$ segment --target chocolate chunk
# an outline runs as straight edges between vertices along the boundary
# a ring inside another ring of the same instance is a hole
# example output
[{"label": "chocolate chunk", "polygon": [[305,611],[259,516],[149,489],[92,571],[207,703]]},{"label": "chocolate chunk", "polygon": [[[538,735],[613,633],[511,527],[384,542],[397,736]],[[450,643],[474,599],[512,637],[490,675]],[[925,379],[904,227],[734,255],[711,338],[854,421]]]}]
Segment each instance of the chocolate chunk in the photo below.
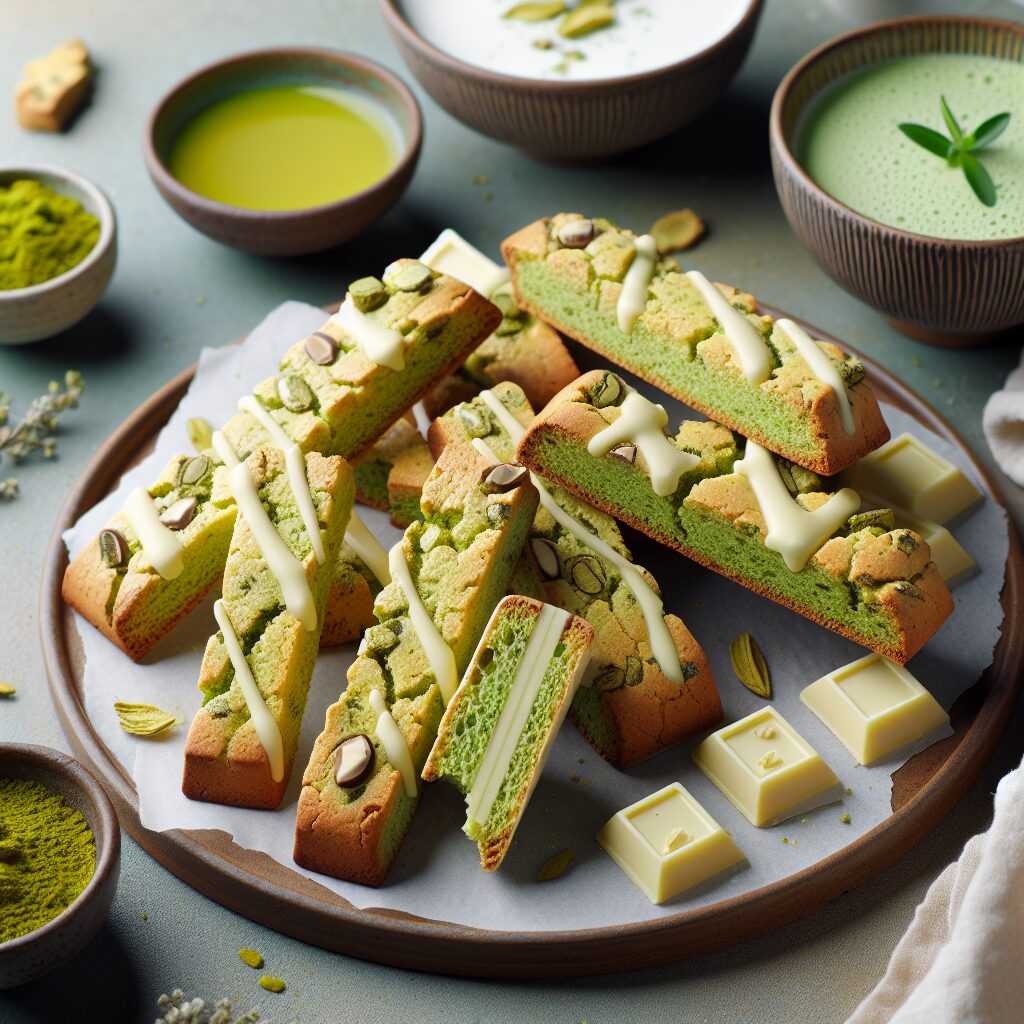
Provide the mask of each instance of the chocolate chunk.
[{"label": "chocolate chunk", "polygon": [[485,493],[494,493],[505,492],[519,486],[525,478],[527,471],[524,467],[514,463],[501,463],[485,470],[480,479]]},{"label": "chocolate chunk", "polygon": [[624,462],[631,464],[635,464],[637,453],[636,445],[632,444],[622,444],[610,450],[609,455]]},{"label": "chocolate chunk", "polygon": [[104,529],[99,533],[98,543],[101,560],[107,568],[118,568],[123,566],[127,563],[129,555],[127,544],[123,536],[119,531],[112,529]]},{"label": "chocolate chunk", "polygon": [[180,499],[172,504],[160,514],[159,519],[168,529],[175,531],[183,529],[189,525],[195,516],[197,505],[197,500],[194,496]]},{"label": "chocolate chunk", "polygon": [[565,248],[584,249],[596,236],[596,230],[593,222],[588,219],[581,219],[566,222],[558,228],[558,239]]},{"label": "chocolate chunk", "polygon": [[560,574],[560,562],[556,546],[551,542],[543,538],[536,537],[531,539],[531,548],[540,569],[548,579],[557,578]]},{"label": "chocolate chunk", "polygon": [[349,286],[348,293],[357,309],[364,313],[369,312],[377,308],[387,301],[388,291],[383,281],[373,276],[369,276],[357,280]]},{"label": "chocolate chunk", "polygon": [[304,347],[306,354],[311,361],[322,366],[332,365],[338,353],[338,343],[332,336],[322,331],[316,331],[306,339]]},{"label": "chocolate chunk", "polygon": [[198,483],[209,473],[213,462],[206,456],[200,455],[185,462],[181,468],[180,484],[190,485]]},{"label": "chocolate chunk", "polygon": [[278,379],[277,386],[278,395],[283,405],[289,410],[296,413],[307,411],[313,405],[314,395],[311,389],[301,377],[291,374]]},{"label": "chocolate chunk", "polygon": [[375,754],[373,744],[365,734],[359,734],[343,740],[336,750],[334,775],[337,786],[345,788],[354,788],[366,781],[374,768]]}]

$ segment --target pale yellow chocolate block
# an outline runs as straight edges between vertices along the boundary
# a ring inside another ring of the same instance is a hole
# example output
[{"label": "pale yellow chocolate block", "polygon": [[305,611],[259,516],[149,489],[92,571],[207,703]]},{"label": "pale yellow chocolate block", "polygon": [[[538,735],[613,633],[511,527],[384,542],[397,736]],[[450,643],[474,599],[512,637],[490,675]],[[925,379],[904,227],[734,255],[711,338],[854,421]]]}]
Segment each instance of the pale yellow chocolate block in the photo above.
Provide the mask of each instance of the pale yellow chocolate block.
[{"label": "pale yellow chocolate block", "polygon": [[33,130],[57,132],[61,130],[84,100],[92,78],[92,74],[88,51],[78,39],[71,39],[57,46],[47,56],[26,63],[15,91],[15,104],[17,119],[22,126]]},{"label": "pale yellow chocolate block", "polygon": [[821,757],[774,708],[766,707],[713,733],[692,752],[696,764],[749,821],[757,827],[766,827],[839,799],[843,792],[837,776]]},{"label": "pale yellow chocolate block", "polygon": [[861,459],[843,474],[845,482],[858,491],[870,492],[904,507],[910,512],[941,525],[981,500],[982,493],[959,469],[911,434],[905,432]]},{"label": "pale yellow chocolate block", "polygon": [[800,700],[810,708],[863,765],[869,765],[927,736],[936,736],[950,727],[948,714],[908,670],[877,655],[872,654],[835,670],[803,689]]},{"label": "pale yellow chocolate block", "polygon": [[599,843],[625,873],[654,904],[659,904],[698,884],[721,874],[746,860],[745,856],[729,835],[679,782],[675,782],[616,813],[601,830],[597,838]]},{"label": "pale yellow chocolate block", "polygon": [[421,256],[420,261],[436,271],[463,282],[484,296],[489,296],[498,288],[510,280],[510,272],[504,264],[497,264],[450,228],[442,231],[437,238]]}]

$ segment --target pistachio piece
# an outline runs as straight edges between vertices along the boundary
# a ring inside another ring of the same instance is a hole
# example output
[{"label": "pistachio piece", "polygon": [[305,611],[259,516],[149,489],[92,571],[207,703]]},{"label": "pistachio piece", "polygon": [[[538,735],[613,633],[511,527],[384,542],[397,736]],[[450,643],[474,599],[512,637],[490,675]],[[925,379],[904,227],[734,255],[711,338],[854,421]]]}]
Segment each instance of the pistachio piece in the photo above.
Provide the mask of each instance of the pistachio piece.
[{"label": "pistachio piece", "polygon": [[106,567],[114,569],[122,567],[127,563],[129,556],[128,547],[124,537],[119,531],[107,528],[101,531],[98,540],[98,544],[101,560]]},{"label": "pistachio piece", "polygon": [[687,844],[690,840],[689,836],[682,828],[673,828],[667,835],[664,842],[663,854],[668,854],[678,849]]},{"label": "pistachio piece", "polygon": [[569,12],[561,22],[558,27],[559,34],[567,38],[578,38],[613,24],[615,20],[615,15],[612,7],[606,4],[596,3],[579,6]]},{"label": "pistachio piece", "polygon": [[839,365],[838,368],[844,384],[847,388],[852,388],[863,380],[865,376],[865,369],[863,363],[858,359],[854,357],[850,357]]},{"label": "pistachio piece", "polygon": [[477,408],[467,403],[458,406],[457,413],[467,432],[472,437],[485,437],[490,431],[490,425],[488,420]]},{"label": "pistachio piece", "polygon": [[634,655],[629,655],[626,660],[625,669],[625,685],[630,687],[638,685],[642,682],[644,673],[642,660],[638,657]]},{"label": "pistachio piece", "polygon": [[682,663],[683,678],[684,682],[696,677],[701,673],[698,667],[693,661],[687,660]]},{"label": "pistachio piece", "polygon": [[141,736],[154,736],[178,724],[177,719],[161,709],[150,704],[115,702],[114,707],[120,727],[129,734]]},{"label": "pistachio piece", "polygon": [[734,673],[743,685],[753,693],[767,700],[772,698],[771,680],[769,670],[756,642],[749,632],[745,632],[732,641],[730,648],[730,656]]},{"label": "pistachio piece", "polygon": [[182,530],[190,524],[195,515],[198,503],[194,495],[177,500],[162,512],[159,517],[161,523],[173,531]]},{"label": "pistachio piece", "polygon": [[209,421],[202,417],[194,417],[187,420],[186,427],[190,442],[198,452],[202,452],[212,447],[213,428]]},{"label": "pistachio piece", "polygon": [[481,485],[485,493],[500,493],[509,491],[519,486],[526,477],[527,471],[524,467],[515,463],[500,463],[485,470],[481,477]]},{"label": "pistachio piece", "polygon": [[348,294],[356,308],[360,311],[366,313],[378,308],[387,301],[388,291],[383,281],[373,276],[368,276],[355,281],[348,287]]},{"label": "pistachio piece", "polygon": [[258,951],[251,949],[240,949],[239,956],[242,961],[250,967],[254,969],[261,969],[264,965],[264,958]]},{"label": "pistachio piece", "polygon": [[909,532],[901,530],[896,539],[896,547],[903,553],[908,556],[914,553],[919,548],[919,542],[915,536]]},{"label": "pistachio piece", "polygon": [[304,349],[307,356],[315,364],[323,366],[331,365],[337,357],[338,349],[338,343],[331,335],[323,331],[317,331],[306,338]]},{"label": "pistachio piece", "polygon": [[523,310],[516,303],[514,298],[509,292],[500,290],[491,295],[491,300],[499,309],[505,318],[514,320],[524,316]]},{"label": "pistachio piece", "polygon": [[199,483],[210,471],[212,467],[212,462],[206,455],[199,455],[189,460],[182,466],[178,483],[185,485],[191,485]]},{"label": "pistachio piece", "polygon": [[486,507],[486,514],[488,521],[492,527],[496,529],[501,528],[510,515],[510,510],[508,504],[494,502]]},{"label": "pistachio piece", "polygon": [[879,528],[885,531],[893,530],[894,522],[893,512],[887,508],[880,508],[858,513],[849,518],[846,525],[847,534],[853,534],[868,528]]},{"label": "pistachio piece", "polygon": [[309,410],[314,402],[314,394],[310,387],[299,375],[290,374],[279,378],[277,382],[277,390],[281,403],[290,411],[299,413]]},{"label": "pistachio piece", "polygon": [[560,574],[560,562],[556,546],[551,542],[541,537],[533,537],[531,541],[531,549],[541,571],[548,579],[557,578]]},{"label": "pistachio piece", "polygon": [[690,207],[680,210],[670,212],[657,219],[650,229],[650,233],[655,240],[659,254],[688,249],[705,233],[706,228],[700,217]]},{"label": "pistachio piece", "polygon": [[616,374],[609,372],[603,375],[594,387],[592,394],[592,403],[597,408],[605,408],[618,405],[625,395],[625,385]]},{"label": "pistachio piece", "polygon": [[421,292],[433,281],[433,275],[430,269],[425,265],[417,261],[409,265],[404,266],[393,275],[392,280],[394,287],[403,292]]},{"label": "pistachio piece", "polygon": [[606,587],[606,576],[603,566],[597,557],[587,554],[582,554],[567,560],[563,569],[563,574],[566,580],[577,590],[586,596],[594,596],[600,594]]},{"label": "pistachio piece", "polygon": [[565,222],[558,229],[558,240],[564,247],[574,249],[583,249],[595,238],[597,233],[593,221],[589,219],[578,219]]},{"label": "pistachio piece", "polygon": [[551,0],[551,2],[525,2],[516,4],[501,16],[505,19],[518,20],[531,23],[551,19],[564,12],[568,8],[564,0]]},{"label": "pistachio piece", "polygon": [[570,848],[562,851],[547,861],[539,870],[537,874],[538,881],[549,881],[561,877],[574,861],[576,855],[574,850]]},{"label": "pistachio piece", "polygon": [[217,718],[221,718],[225,717],[231,713],[231,707],[228,694],[225,693],[211,699],[203,705],[203,709],[212,717]]},{"label": "pistachio piece", "polygon": [[612,449],[609,453],[610,456],[632,465],[635,464],[637,453],[637,447],[633,444],[622,444]]},{"label": "pistachio piece", "polygon": [[895,590],[902,595],[920,601],[924,601],[924,594],[919,588],[907,581],[898,581],[893,584]]},{"label": "pistachio piece", "polygon": [[623,685],[625,681],[625,674],[623,669],[612,664],[608,664],[598,672],[592,684],[593,687],[600,692],[605,692],[617,689]]},{"label": "pistachio piece", "polygon": [[517,320],[512,318],[504,317],[495,330],[494,334],[499,337],[505,337],[516,333],[522,329],[522,324]]},{"label": "pistachio piece", "polygon": [[11,684],[0,682],[0,697],[6,698],[14,696],[17,692],[15,687]]},{"label": "pistachio piece", "polygon": [[372,742],[364,733],[346,738],[340,743],[336,750],[334,766],[334,778],[339,787],[354,788],[365,782],[373,770],[375,761],[375,752]]},{"label": "pistachio piece", "polygon": [[364,651],[372,653],[377,652],[384,652],[391,649],[398,643],[399,637],[388,625],[378,624],[366,629],[361,646]]}]

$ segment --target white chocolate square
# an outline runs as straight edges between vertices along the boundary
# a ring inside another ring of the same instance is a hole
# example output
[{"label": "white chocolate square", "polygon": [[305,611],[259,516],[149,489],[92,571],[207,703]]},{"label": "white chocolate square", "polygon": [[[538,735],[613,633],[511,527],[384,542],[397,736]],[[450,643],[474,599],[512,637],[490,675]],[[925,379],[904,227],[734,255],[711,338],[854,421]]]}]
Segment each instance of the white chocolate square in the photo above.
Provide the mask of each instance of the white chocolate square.
[{"label": "white chocolate square", "polygon": [[870,765],[922,738],[949,729],[949,716],[908,670],[876,654],[872,654],[837,669],[813,683],[801,692],[801,701],[813,711],[862,764]]},{"label": "white chocolate square", "polygon": [[911,434],[904,433],[862,458],[843,475],[846,480],[855,490],[874,493],[905,508],[912,513],[941,525],[982,499],[982,493],[959,469]]},{"label": "white chocolate square", "polygon": [[769,826],[841,798],[842,788],[836,775],[820,756],[773,707],[766,707],[713,733],[694,750],[692,756],[696,764],[751,823],[758,827]]},{"label": "white chocolate square", "polygon": [[510,273],[504,265],[496,263],[469,243],[451,228],[442,231],[438,237],[420,257],[420,261],[432,269],[467,284],[485,297],[489,297],[497,288],[509,281]]},{"label": "white chocolate square", "polygon": [[602,829],[597,838],[599,843],[627,875],[654,903],[659,904],[681,892],[713,877],[745,860],[745,856],[732,839],[683,786],[675,782],[616,813]]}]

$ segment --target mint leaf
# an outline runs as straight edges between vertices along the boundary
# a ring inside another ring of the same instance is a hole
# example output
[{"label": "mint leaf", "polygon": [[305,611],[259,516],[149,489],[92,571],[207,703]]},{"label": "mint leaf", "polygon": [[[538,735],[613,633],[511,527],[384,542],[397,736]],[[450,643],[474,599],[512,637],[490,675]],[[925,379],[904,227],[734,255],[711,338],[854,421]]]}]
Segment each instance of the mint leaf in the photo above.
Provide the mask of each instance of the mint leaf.
[{"label": "mint leaf", "polygon": [[946,159],[950,157],[951,151],[956,149],[955,144],[939,132],[925,126],[913,123],[902,123],[897,126],[909,139],[936,155]]},{"label": "mint leaf", "polygon": [[1005,112],[989,118],[963,140],[963,147],[968,150],[977,150],[989,145],[1005,131],[1010,121],[1011,113]]},{"label": "mint leaf", "polygon": [[940,97],[940,105],[943,118],[949,131],[955,143],[960,144],[963,142],[963,133],[950,108],[944,96]]},{"label": "mint leaf", "polygon": [[979,161],[969,153],[963,153],[961,163],[966,179],[977,197],[985,206],[992,207],[996,204],[996,191],[991,176]]}]

